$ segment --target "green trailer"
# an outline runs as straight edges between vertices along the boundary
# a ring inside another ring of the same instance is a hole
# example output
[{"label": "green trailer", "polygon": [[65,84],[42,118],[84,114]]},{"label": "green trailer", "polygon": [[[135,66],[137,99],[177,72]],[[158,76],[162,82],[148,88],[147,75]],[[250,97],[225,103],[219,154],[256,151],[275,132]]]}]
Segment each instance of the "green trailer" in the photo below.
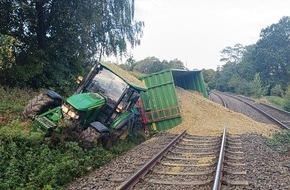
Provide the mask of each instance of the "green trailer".
[{"label": "green trailer", "polygon": [[203,96],[207,98],[208,96],[203,78],[202,72],[198,70],[194,71],[171,69],[151,74],[141,78],[140,80],[147,86],[148,90],[141,94],[143,105],[145,112],[146,119],[151,133],[170,129],[182,123],[181,112],[176,93],[175,86],[177,86],[187,90],[192,90],[197,91],[203,94]]}]

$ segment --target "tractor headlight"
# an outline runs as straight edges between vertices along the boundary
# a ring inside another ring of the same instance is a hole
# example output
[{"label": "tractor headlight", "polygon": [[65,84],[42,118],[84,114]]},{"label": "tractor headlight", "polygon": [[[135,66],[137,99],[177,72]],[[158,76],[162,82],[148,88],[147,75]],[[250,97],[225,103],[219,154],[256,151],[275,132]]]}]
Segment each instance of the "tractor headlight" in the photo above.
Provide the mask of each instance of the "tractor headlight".
[{"label": "tractor headlight", "polygon": [[61,106],[63,113],[68,113],[69,109],[67,106],[63,105]]},{"label": "tractor headlight", "polygon": [[62,112],[66,115],[73,119],[79,119],[79,115],[74,111],[72,110],[74,109],[70,109],[67,105],[62,105],[61,108],[62,108]]},{"label": "tractor headlight", "polygon": [[68,113],[68,117],[69,116],[74,119],[78,119],[79,117],[80,116],[73,111],[68,111],[67,115]]},{"label": "tractor headlight", "polygon": [[121,107],[123,106],[119,104],[116,109],[117,114],[118,113],[122,112],[123,107]]}]

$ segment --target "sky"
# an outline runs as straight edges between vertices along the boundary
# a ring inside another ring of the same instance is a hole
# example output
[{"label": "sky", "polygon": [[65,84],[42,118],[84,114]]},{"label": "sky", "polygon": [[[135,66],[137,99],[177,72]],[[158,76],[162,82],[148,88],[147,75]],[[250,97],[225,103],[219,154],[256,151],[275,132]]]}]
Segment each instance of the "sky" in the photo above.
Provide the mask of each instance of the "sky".
[{"label": "sky", "polygon": [[223,65],[220,61],[220,51],[228,46],[232,47],[236,44],[249,45],[254,44],[258,41],[261,30],[279,21],[284,16],[290,16],[290,0],[135,0],[135,19],[138,21],[144,21],[145,25],[140,45],[131,50],[134,59],[137,61],[153,56],[162,61],[165,60],[169,61],[175,59],[181,60],[187,68],[191,70],[196,69],[216,69],[218,65]]}]

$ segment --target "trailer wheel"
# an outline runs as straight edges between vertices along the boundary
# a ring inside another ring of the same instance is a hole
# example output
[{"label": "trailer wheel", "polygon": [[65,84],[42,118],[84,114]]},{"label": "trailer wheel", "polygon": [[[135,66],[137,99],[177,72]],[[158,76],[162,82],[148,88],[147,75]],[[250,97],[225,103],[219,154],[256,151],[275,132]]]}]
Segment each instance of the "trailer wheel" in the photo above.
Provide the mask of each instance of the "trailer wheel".
[{"label": "trailer wheel", "polygon": [[42,93],[39,95],[34,97],[24,109],[23,113],[24,120],[32,119],[37,115],[45,112],[52,108],[56,107],[61,105],[61,101],[58,99],[54,99]]}]

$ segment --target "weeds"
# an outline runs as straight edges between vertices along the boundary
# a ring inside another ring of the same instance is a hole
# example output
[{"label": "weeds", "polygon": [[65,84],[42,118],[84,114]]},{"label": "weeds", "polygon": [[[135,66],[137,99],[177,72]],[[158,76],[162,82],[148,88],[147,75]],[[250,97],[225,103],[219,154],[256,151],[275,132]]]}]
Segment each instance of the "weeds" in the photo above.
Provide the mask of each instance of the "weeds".
[{"label": "weeds", "polygon": [[0,86],[0,126],[4,124],[8,124],[9,123],[16,118],[21,116],[21,112],[23,111],[23,108],[32,97],[38,93],[27,89],[9,88],[5,88]]},{"label": "weeds", "polygon": [[276,96],[266,96],[262,99],[265,99],[265,101],[271,103],[269,104],[277,107],[281,109],[285,108],[284,107],[285,102],[283,98]]},{"label": "weeds", "polygon": [[272,148],[280,153],[285,153],[290,151],[290,131],[288,130],[289,131],[278,132],[274,133],[273,137],[271,138],[266,138],[266,144]]}]

